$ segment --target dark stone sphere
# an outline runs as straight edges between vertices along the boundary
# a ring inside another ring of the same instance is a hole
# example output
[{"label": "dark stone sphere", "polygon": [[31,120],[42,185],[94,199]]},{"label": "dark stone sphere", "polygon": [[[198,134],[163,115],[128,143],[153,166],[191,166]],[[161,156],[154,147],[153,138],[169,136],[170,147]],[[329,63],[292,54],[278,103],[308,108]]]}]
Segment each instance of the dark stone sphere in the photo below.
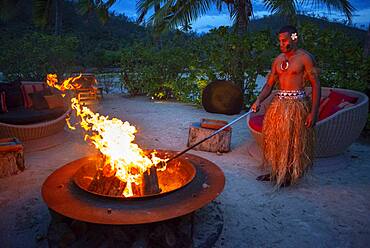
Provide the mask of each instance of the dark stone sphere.
[{"label": "dark stone sphere", "polygon": [[243,94],[241,88],[232,81],[216,80],[218,81],[214,81],[207,85],[202,94],[202,104],[204,108],[207,112],[223,114],[231,115],[240,113],[243,105]]}]

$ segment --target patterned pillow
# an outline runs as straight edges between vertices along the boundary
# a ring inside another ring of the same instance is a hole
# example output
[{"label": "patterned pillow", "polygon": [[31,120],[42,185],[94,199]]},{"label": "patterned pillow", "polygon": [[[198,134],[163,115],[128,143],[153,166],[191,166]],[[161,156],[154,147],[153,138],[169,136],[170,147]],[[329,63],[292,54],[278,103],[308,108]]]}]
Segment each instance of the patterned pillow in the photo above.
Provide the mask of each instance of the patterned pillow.
[{"label": "patterned pillow", "polygon": [[44,97],[46,101],[49,108],[49,109],[60,108],[65,107],[65,103],[63,97],[60,95],[45,95]]},{"label": "patterned pillow", "polygon": [[7,106],[6,103],[6,95],[4,91],[0,93],[0,111],[1,113],[8,112]]},{"label": "patterned pillow", "polygon": [[44,97],[46,95],[51,95],[49,94],[48,94],[44,91],[40,91],[38,92],[30,93],[29,96],[32,102],[32,108],[36,110],[48,109],[49,108],[47,103]]},{"label": "patterned pillow", "polygon": [[36,82],[22,81],[21,89],[24,105],[25,108],[31,108],[32,106],[32,100],[29,95],[31,93],[42,91],[46,89],[46,85],[42,82]]}]

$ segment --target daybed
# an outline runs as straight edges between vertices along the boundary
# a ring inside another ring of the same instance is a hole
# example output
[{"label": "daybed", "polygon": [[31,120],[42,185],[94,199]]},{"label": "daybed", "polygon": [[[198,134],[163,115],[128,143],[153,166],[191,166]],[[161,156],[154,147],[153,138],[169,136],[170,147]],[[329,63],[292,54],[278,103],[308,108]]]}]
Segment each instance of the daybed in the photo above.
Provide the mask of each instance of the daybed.
[{"label": "daybed", "polygon": [[[323,119],[317,122],[315,128],[316,136],[315,157],[327,157],[337,155],[345,151],[359,136],[367,121],[368,109],[368,97],[362,93],[357,91],[335,88],[337,89],[322,87],[322,99],[327,98],[332,89],[333,90],[349,96],[358,98],[356,102],[349,107],[346,107]],[[275,94],[271,94],[262,104],[259,112],[248,115],[247,123],[252,135],[260,147],[261,147],[263,140],[261,131],[261,127],[257,127],[259,122],[262,127],[263,115],[272,99]],[[307,94],[310,94],[311,88],[306,89]]]},{"label": "daybed", "polygon": [[[2,95],[1,99],[3,104],[0,114],[0,137],[16,137],[20,140],[23,141],[40,138],[51,135],[63,130],[65,123],[65,119],[70,111],[66,103],[59,99],[60,95],[52,94],[45,84],[41,82],[21,82],[17,82],[0,84],[0,91]],[[39,101],[40,97],[42,97],[44,102]],[[6,109],[3,109],[4,105]]]}]

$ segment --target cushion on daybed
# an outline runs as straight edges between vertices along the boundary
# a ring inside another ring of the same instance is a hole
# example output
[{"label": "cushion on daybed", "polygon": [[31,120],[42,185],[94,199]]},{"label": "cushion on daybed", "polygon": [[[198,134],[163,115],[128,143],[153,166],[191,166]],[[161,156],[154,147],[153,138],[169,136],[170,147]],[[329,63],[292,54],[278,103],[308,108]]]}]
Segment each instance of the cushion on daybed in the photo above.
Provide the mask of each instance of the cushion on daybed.
[{"label": "cushion on daybed", "polygon": [[65,106],[65,103],[62,96],[60,95],[45,95],[44,98],[46,100],[48,107],[49,108],[51,109],[63,107]]},{"label": "cushion on daybed", "polygon": [[0,116],[0,122],[8,124],[20,125],[29,124],[42,123],[40,122],[50,121],[55,119],[61,116],[66,112],[66,108],[45,109],[39,110],[29,109],[25,109],[24,107],[20,107],[16,109],[11,109],[6,113],[1,113]]},{"label": "cushion on daybed", "polygon": [[43,91],[47,89],[47,86],[42,82],[38,82],[22,81],[21,84],[21,91],[25,108],[31,108],[32,106],[32,101],[29,95],[30,94],[36,92]]},{"label": "cushion on daybed", "polygon": [[23,100],[21,90],[21,84],[19,80],[8,83],[1,83],[0,86],[0,92],[5,92],[6,98],[6,104],[7,108],[14,108],[18,107],[23,106]]},{"label": "cushion on daybed", "polygon": [[44,91],[40,91],[28,94],[32,102],[32,108],[38,110],[44,109],[48,109],[49,107],[47,102],[45,98],[45,96],[51,95],[51,91],[49,90],[42,90]]},{"label": "cushion on daybed", "polygon": [[3,113],[8,112],[6,102],[6,95],[4,91],[0,92],[0,113]]}]

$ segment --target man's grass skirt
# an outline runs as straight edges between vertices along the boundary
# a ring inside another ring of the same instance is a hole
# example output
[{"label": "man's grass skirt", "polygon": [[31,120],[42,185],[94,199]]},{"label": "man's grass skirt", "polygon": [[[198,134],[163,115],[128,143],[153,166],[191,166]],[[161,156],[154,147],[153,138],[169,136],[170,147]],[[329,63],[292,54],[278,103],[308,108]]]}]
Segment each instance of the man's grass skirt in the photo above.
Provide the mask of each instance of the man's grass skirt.
[{"label": "man's grass skirt", "polygon": [[265,164],[271,165],[271,181],[275,181],[277,187],[287,184],[292,184],[296,183],[298,179],[304,175],[308,168],[312,165],[314,152],[313,148],[314,142],[314,129],[305,127],[306,118],[310,112],[310,102],[306,97],[302,99],[280,99],[275,96],[265,115],[263,124],[264,148],[263,146]]}]

